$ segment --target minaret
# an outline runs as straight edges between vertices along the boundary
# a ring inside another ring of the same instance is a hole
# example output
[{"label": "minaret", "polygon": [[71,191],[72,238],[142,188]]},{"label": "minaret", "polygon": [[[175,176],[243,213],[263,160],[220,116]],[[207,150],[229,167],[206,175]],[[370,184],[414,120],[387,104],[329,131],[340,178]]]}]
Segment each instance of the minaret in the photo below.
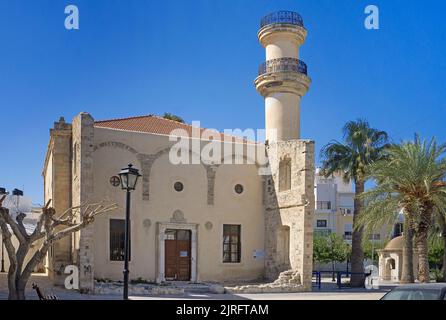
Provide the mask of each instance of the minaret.
[{"label": "minaret", "polygon": [[308,31],[304,28],[302,17],[298,13],[287,11],[279,11],[268,15],[262,19],[258,36],[260,42],[266,50],[266,61],[259,68],[259,75],[255,81],[256,89],[265,99],[266,139],[270,142],[300,139],[300,99],[308,91],[311,81],[307,74],[307,65],[299,59],[299,47],[304,43]]},{"label": "minaret", "polygon": [[302,290],[311,292],[312,282],[312,264],[314,201],[314,141],[300,139],[300,99],[308,91],[311,80],[307,77],[307,67],[299,58],[299,48],[306,38],[307,33],[300,15],[290,11],[281,11],[263,17],[258,35],[260,42],[266,49],[266,62],[260,66],[259,75],[255,81],[256,87],[260,94],[265,97],[266,135],[267,142],[265,147],[268,158],[270,174],[264,176],[265,240],[265,276],[269,279],[275,279],[279,276],[300,285]]}]

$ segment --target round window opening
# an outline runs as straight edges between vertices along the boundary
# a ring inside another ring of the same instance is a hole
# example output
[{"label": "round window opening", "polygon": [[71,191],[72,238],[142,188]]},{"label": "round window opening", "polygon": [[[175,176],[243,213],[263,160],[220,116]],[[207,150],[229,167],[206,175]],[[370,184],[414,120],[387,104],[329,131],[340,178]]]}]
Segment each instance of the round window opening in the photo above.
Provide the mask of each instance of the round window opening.
[{"label": "round window opening", "polygon": [[175,191],[179,192],[183,191],[184,187],[183,183],[179,182],[175,182],[174,185],[174,187]]},{"label": "round window opening", "polygon": [[236,184],[238,185],[235,185],[234,189],[237,194],[241,194],[242,193],[244,189],[242,185],[240,184]]}]

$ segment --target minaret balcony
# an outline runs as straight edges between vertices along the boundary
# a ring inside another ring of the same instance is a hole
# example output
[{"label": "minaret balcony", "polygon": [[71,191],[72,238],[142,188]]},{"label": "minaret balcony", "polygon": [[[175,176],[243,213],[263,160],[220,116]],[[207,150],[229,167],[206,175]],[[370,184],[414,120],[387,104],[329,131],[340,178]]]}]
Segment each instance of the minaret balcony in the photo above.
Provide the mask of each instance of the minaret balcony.
[{"label": "minaret balcony", "polygon": [[266,61],[259,66],[259,71],[258,75],[260,76],[264,74],[270,73],[283,72],[297,72],[302,74],[307,75],[307,65],[302,61],[298,59],[292,58],[277,58],[279,59],[274,59]]},{"label": "minaret balcony", "polygon": [[275,92],[290,92],[302,96],[308,91],[311,81],[311,79],[306,75],[308,74],[307,65],[301,60],[293,58],[277,58],[279,59],[268,60],[260,65],[258,76],[255,81],[256,88],[261,95],[265,96]]},{"label": "minaret balcony", "polygon": [[298,13],[289,11],[279,11],[270,14],[261,19],[260,28],[258,35],[259,40],[264,47],[273,41],[274,41],[274,36],[279,34],[283,35],[287,35],[296,42],[297,46],[304,42],[307,35],[307,31],[304,26],[304,23],[302,18]]},{"label": "minaret balcony", "polygon": [[276,24],[289,24],[299,26],[303,28],[304,26],[303,20],[302,18],[298,13],[289,11],[280,11],[269,14],[261,19],[260,28],[262,28],[269,25]]}]

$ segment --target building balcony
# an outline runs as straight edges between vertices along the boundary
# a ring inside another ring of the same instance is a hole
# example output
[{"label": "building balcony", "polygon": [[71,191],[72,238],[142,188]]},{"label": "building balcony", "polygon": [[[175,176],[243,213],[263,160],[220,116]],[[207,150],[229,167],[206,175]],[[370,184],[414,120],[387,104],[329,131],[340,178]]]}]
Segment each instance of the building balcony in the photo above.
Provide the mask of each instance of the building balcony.
[{"label": "building balcony", "polygon": [[287,24],[296,25],[300,27],[304,27],[303,19],[302,18],[298,13],[289,11],[280,11],[269,14],[261,19],[260,28],[262,28],[269,25],[276,24]]},{"label": "building balcony", "polygon": [[279,58],[277,59],[269,60],[261,64],[259,68],[258,74],[259,76],[270,73],[287,72],[294,72],[304,74],[305,76],[308,74],[307,69],[307,65],[302,61],[298,59],[292,58]]},{"label": "building balcony", "polygon": [[314,234],[321,235],[319,236],[324,236],[328,235],[332,233],[332,229],[314,229]]},{"label": "building balcony", "polygon": [[353,215],[354,211],[354,208],[352,207],[340,207],[339,210],[342,215],[345,216]]}]

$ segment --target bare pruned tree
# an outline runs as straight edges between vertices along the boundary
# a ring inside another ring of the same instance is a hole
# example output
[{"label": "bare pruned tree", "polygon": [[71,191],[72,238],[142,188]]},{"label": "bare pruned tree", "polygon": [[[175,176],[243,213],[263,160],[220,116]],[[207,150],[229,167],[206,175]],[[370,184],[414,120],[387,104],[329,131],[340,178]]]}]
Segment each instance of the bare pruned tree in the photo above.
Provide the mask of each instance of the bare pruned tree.
[{"label": "bare pruned tree", "polygon": [[[50,206],[51,200],[49,200],[43,208],[35,229],[31,234],[28,234],[23,221],[26,216],[24,213],[19,213],[14,221],[8,209],[2,206],[7,195],[3,195],[0,199],[0,226],[2,233],[3,241],[9,257],[10,265],[8,272],[8,278],[9,300],[24,300],[26,285],[34,269],[45,257],[50,247],[54,242],[82,229],[93,222],[96,216],[116,209],[118,205],[104,201],[96,203],[84,204],[74,207],[68,209],[60,215],[56,215],[56,210]],[[25,259],[31,246],[40,244],[38,250],[33,254],[25,265]],[[12,240],[13,234],[17,239],[19,244],[17,249],[14,246]]]}]

